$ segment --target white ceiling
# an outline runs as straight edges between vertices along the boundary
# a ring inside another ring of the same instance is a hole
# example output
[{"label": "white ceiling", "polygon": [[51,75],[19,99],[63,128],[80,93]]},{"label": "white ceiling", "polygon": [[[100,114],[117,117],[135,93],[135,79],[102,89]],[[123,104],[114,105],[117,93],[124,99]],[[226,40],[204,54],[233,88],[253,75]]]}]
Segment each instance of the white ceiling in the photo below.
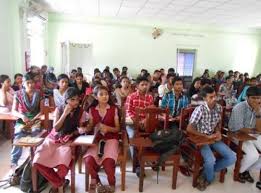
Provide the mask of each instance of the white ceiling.
[{"label": "white ceiling", "polygon": [[229,26],[252,27],[261,28],[261,0],[35,0],[38,2],[45,4],[47,11],[51,12],[66,13],[78,15],[100,17],[108,17],[130,19],[143,19],[160,20],[174,23],[187,24],[206,25]]}]

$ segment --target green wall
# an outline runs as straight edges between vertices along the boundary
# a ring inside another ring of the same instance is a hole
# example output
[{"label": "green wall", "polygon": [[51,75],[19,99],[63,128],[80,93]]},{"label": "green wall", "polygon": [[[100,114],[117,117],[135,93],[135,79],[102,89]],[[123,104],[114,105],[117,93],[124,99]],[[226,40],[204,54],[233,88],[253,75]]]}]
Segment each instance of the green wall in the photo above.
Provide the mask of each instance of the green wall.
[{"label": "green wall", "polygon": [[[102,69],[108,64],[111,68],[127,65],[132,74],[137,74],[141,68],[146,68],[152,72],[155,68],[164,68],[175,67],[176,63],[176,52],[177,48],[182,48],[197,49],[197,58],[196,65],[194,69],[194,76],[201,74],[205,68],[209,68],[211,72],[222,70],[226,72],[231,69],[243,72],[248,72],[252,75],[256,74],[261,71],[261,52],[260,48],[261,44],[261,38],[260,31],[247,29],[215,28],[211,26],[207,27],[191,26],[175,26],[168,23],[147,21],[123,20],[115,20],[108,18],[94,19],[78,18],[74,18],[70,16],[54,14],[49,14],[48,29],[48,53],[49,65],[55,66],[57,72],[61,72],[61,63],[60,42],[67,41],[78,43],[91,43],[93,46],[94,65],[86,67],[91,72],[94,67],[98,67]],[[160,27],[164,30],[163,34],[158,39],[154,40],[151,35],[154,26]]]},{"label": "green wall", "polygon": [[21,55],[21,45],[20,32],[19,9],[19,5],[21,1],[19,0],[0,0],[0,43],[1,41],[0,50],[0,58],[1,58],[0,62],[1,72],[0,74],[7,74],[12,77],[13,77],[14,73],[21,72],[22,72]]}]

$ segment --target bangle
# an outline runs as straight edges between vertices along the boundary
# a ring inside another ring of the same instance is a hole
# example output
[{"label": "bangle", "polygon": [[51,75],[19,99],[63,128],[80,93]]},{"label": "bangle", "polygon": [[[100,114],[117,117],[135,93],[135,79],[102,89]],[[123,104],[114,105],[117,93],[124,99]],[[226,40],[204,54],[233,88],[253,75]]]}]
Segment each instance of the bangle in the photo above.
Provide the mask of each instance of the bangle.
[{"label": "bangle", "polygon": [[257,120],[258,119],[261,118],[261,115],[256,115]]}]

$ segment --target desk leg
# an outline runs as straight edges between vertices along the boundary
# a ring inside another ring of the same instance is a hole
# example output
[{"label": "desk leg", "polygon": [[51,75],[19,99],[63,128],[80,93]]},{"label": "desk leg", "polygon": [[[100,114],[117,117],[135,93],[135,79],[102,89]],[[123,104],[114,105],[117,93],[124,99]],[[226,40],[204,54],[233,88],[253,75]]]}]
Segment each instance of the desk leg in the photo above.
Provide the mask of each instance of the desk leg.
[{"label": "desk leg", "polygon": [[31,173],[32,171],[32,180],[33,192],[36,193],[38,192],[37,187],[37,179],[38,181],[37,176],[37,170],[33,163],[34,153],[34,147],[30,147],[30,151],[31,155],[30,154],[31,158],[32,169]]},{"label": "desk leg", "polygon": [[75,193],[75,169],[76,155],[76,147],[72,147],[72,158],[71,173],[71,193]]}]

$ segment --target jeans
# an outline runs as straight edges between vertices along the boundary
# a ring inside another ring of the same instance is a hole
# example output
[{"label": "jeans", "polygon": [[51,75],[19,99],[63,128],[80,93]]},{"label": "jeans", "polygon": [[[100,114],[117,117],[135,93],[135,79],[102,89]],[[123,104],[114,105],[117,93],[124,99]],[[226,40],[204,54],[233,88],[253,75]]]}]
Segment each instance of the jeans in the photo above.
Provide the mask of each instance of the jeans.
[{"label": "jeans", "polygon": [[[207,145],[203,145],[200,150],[204,161],[203,168],[203,174],[206,180],[210,183],[214,180],[215,174],[215,172],[218,172],[222,170],[235,163],[236,159],[236,154],[225,144],[221,141],[218,141],[213,144]],[[216,159],[212,151],[212,149],[217,152],[219,153],[222,158]]]},{"label": "jeans", "polygon": [[[30,136],[34,137],[35,136],[40,133],[40,129],[35,129],[31,132],[33,133],[28,133],[21,130],[17,128],[15,128],[14,140],[17,140],[23,137]],[[22,149],[23,151],[22,147],[14,146],[13,147],[11,153],[11,163],[12,165],[16,165],[18,164],[18,160],[19,160],[22,154]]]},{"label": "jeans", "polygon": [[[134,126],[132,125],[126,125],[126,129],[128,136],[129,139],[132,139],[133,138],[135,133]],[[133,146],[129,146],[131,158],[133,161],[134,151],[134,147]]]}]

